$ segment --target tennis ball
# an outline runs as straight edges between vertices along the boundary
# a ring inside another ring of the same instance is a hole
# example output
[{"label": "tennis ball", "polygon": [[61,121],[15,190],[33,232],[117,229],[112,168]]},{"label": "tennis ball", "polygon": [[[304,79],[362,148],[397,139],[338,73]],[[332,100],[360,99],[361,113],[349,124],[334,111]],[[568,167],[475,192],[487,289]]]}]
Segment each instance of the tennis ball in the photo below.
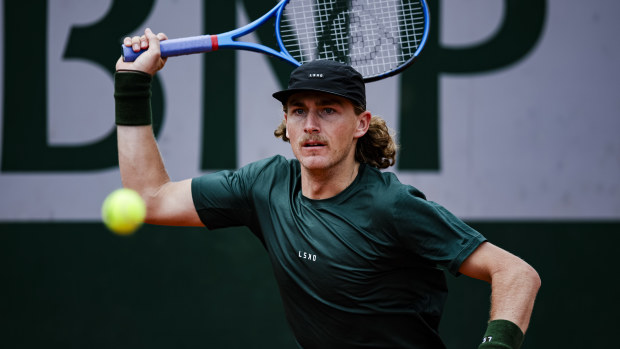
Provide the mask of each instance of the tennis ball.
[{"label": "tennis ball", "polygon": [[104,201],[102,207],[102,218],[105,225],[113,232],[119,235],[129,235],[139,228],[143,222],[146,214],[146,206],[142,198],[136,191],[125,188],[120,188],[109,194]]}]

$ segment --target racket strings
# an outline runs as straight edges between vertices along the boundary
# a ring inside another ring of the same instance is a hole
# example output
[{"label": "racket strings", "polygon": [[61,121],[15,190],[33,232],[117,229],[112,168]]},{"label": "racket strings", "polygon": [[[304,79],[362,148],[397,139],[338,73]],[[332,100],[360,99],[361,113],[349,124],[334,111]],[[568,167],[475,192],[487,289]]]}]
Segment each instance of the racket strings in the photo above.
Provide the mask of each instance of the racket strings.
[{"label": "racket strings", "polygon": [[406,64],[414,57],[424,35],[425,19],[424,12],[420,1],[408,0],[293,0],[285,7],[280,24],[280,35],[285,49],[297,60],[302,63],[319,59],[328,59],[350,64],[366,78],[380,75]]}]

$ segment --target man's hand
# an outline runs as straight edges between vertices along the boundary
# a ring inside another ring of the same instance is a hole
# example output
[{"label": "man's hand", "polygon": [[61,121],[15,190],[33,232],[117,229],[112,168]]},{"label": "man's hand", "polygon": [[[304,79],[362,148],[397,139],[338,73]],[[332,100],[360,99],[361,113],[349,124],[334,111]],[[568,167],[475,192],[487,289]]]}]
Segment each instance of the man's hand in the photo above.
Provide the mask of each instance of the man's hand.
[{"label": "man's hand", "polygon": [[156,35],[148,28],[145,29],[145,34],[141,36],[127,37],[124,40],[124,45],[128,47],[132,47],[133,51],[137,52],[144,49],[149,49],[143,53],[133,62],[124,62],[122,57],[120,57],[116,64],[116,71],[123,70],[131,70],[144,72],[152,76],[153,75],[164,67],[167,59],[161,59],[160,42],[168,38],[163,32]]}]

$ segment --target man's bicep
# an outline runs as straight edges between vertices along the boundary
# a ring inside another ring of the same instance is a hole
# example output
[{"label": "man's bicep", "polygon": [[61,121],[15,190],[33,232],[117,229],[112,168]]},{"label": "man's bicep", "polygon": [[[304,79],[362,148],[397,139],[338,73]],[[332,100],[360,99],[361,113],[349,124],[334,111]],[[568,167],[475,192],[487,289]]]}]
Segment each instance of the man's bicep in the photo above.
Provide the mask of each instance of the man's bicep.
[{"label": "man's bicep", "polygon": [[459,269],[459,272],[464,275],[489,282],[491,281],[491,276],[498,270],[507,267],[513,260],[517,258],[508,252],[488,242],[483,242],[477,249],[472,252],[468,258],[464,260]]},{"label": "man's bicep", "polygon": [[146,222],[150,224],[182,226],[203,226],[194,204],[192,196],[191,185],[192,180],[188,179],[177,182],[169,182],[164,185],[148,199],[147,216]]}]

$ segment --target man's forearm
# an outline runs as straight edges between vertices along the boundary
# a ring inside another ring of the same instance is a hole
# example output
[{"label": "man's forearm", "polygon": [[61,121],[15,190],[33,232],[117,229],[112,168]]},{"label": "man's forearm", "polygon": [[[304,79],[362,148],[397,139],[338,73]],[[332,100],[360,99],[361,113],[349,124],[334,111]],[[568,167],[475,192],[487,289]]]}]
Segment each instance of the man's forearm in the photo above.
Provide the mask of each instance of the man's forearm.
[{"label": "man's forearm", "polygon": [[533,309],[535,298],[541,283],[540,279],[536,271],[526,263],[519,260],[509,268],[499,271],[492,276],[491,283],[492,290],[490,320],[502,319],[512,321],[525,333],[528,327]]},{"label": "man's forearm", "polygon": [[519,349],[523,341],[525,333],[529,325],[536,295],[540,286],[540,279],[536,271],[526,263],[516,257],[507,258],[509,263],[505,264],[492,274],[490,279],[492,291],[490,320],[479,349]]},{"label": "man's forearm", "polygon": [[117,133],[119,164],[123,186],[133,189],[139,192],[149,205],[150,198],[154,197],[162,186],[170,181],[169,177],[165,169],[152,129],[151,102],[151,85],[152,77],[146,73],[135,71],[122,71],[115,74],[115,121],[117,125]]},{"label": "man's forearm", "polygon": [[533,308],[535,298],[541,283],[538,273],[527,263],[518,257],[486,241],[478,247],[462,264],[459,271],[465,275],[489,282],[492,288],[490,322],[480,347],[486,349],[505,348],[518,349],[528,327]]},{"label": "man's forearm", "polygon": [[119,165],[123,186],[136,190],[144,197],[153,196],[157,190],[170,180],[166,170],[156,142],[153,133],[151,126],[117,126]]}]

